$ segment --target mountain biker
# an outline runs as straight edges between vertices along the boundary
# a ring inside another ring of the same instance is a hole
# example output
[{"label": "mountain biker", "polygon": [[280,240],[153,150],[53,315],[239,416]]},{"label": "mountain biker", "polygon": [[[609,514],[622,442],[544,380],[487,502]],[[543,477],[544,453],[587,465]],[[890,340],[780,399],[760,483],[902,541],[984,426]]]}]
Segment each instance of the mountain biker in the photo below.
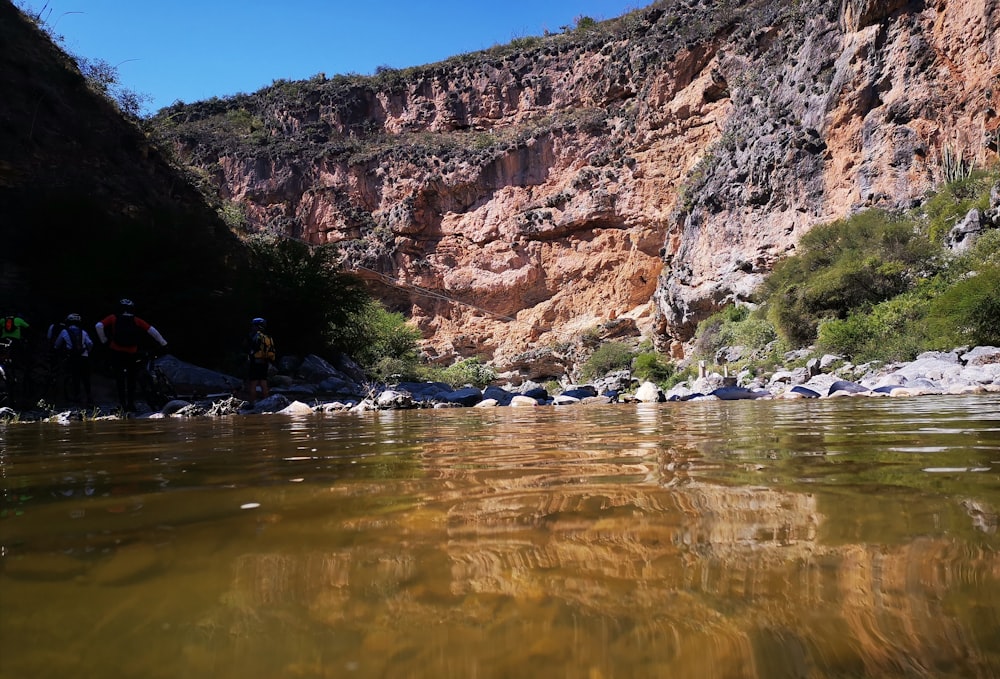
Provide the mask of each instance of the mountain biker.
[{"label": "mountain biker", "polygon": [[63,328],[55,339],[54,346],[56,353],[65,357],[67,370],[71,379],[72,393],[72,400],[77,401],[79,397],[82,385],[87,407],[92,405],[90,373],[90,353],[94,344],[88,333],[81,326],[81,316],[76,313],[70,313],[63,322]]},{"label": "mountain biker", "polygon": [[147,334],[162,347],[167,347],[167,341],[152,325],[135,315],[135,303],[126,297],[119,301],[119,312],[107,316],[95,325],[95,331],[100,341],[110,349],[111,363],[115,376],[120,403],[126,412],[135,412],[135,394],[137,373],[140,368],[137,358],[138,346],[143,333]]},{"label": "mountain biker", "polygon": [[246,388],[251,406],[255,405],[257,398],[257,389],[260,388],[261,398],[267,398],[269,394],[268,381],[268,368],[275,359],[274,344],[270,336],[265,333],[266,323],[264,318],[257,317],[252,319],[247,344],[247,356],[248,360]]},{"label": "mountain biker", "polygon": [[11,339],[19,342],[25,338],[24,334],[30,327],[27,321],[18,312],[4,317],[0,331],[0,339]]},{"label": "mountain biker", "polygon": [[20,384],[18,397],[26,402],[28,398],[31,357],[28,350],[28,334],[30,330],[30,325],[19,312],[0,317],[0,339],[4,344],[6,371],[6,379]]},{"label": "mountain biker", "polygon": [[27,337],[30,326],[20,313],[7,314],[0,322],[0,340],[7,340],[12,357],[19,361],[23,361],[25,356],[28,337]]}]

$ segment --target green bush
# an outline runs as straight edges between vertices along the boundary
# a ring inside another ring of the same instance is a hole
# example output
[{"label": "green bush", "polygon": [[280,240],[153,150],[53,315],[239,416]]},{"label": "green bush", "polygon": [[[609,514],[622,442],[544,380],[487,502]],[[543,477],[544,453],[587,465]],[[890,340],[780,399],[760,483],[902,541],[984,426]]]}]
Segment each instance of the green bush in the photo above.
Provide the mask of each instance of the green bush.
[{"label": "green bush", "polygon": [[730,304],[723,308],[719,313],[722,320],[727,323],[739,323],[747,319],[750,315],[750,308],[744,305],[740,305]]},{"label": "green bush", "polygon": [[331,334],[331,328],[346,328],[370,299],[359,279],[340,270],[335,248],[331,246],[311,247],[299,241],[256,235],[245,239],[252,265],[248,277],[240,286],[241,295],[256,313],[265,317],[282,353],[319,353],[350,349],[343,343],[340,334]]},{"label": "green bush", "polygon": [[845,319],[837,319],[826,321],[819,326],[817,345],[822,351],[843,355],[856,362],[877,360],[886,361],[897,361],[910,360],[918,353],[929,348],[930,339],[922,330],[928,310],[929,300],[926,295],[915,292],[902,295],[877,305],[868,311],[851,314]]},{"label": "green bush", "polygon": [[630,369],[634,353],[628,345],[620,342],[608,342],[597,348],[584,363],[581,367],[581,379],[588,380],[603,376],[612,371]]},{"label": "green bush", "polygon": [[496,379],[496,374],[492,367],[485,364],[478,358],[469,358],[458,362],[441,371],[439,379],[454,387],[459,387],[470,384],[480,388],[486,387]]},{"label": "green bush", "polygon": [[635,378],[644,381],[648,380],[658,384],[667,382],[676,372],[676,366],[671,362],[667,360],[659,353],[651,352],[649,353],[642,353],[636,356],[632,365],[632,373]]},{"label": "green bush", "polygon": [[818,325],[823,321],[843,318],[909,290],[939,249],[923,236],[913,221],[878,210],[870,210],[847,219],[814,227],[800,240],[799,253],[778,264],[764,284],[763,292],[770,320],[792,345],[808,345],[816,338]]},{"label": "green bush", "polygon": [[406,357],[398,357],[386,356],[379,359],[373,364],[364,366],[366,373],[378,383],[392,384],[408,380],[420,380],[419,367],[417,362]]},{"label": "green bush", "polygon": [[[972,207],[987,208],[990,188],[998,176],[996,169],[990,173],[980,172],[945,185],[908,217],[873,210],[830,224],[817,226],[802,238],[797,254],[778,264],[763,286],[761,299],[770,319],[792,346],[802,346],[815,340],[822,350],[843,354],[855,361],[880,360],[906,360],[927,349],[949,349],[962,344],[1000,343],[1000,234],[1000,230],[986,231],[969,251],[956,257],[943,250],[943,237]],[[704,329],[706,348],[730,343],[736,334],[721,318],[713,317]]]},{"label": "green bush", "polygon": [[953,282],[965,277],[968,273],[986,267],[1000,266],[1000,229],[992,229],[982,234],[976,241],[970,250],[957,257],[952,258],[949,262],[945,274]]},{"label": "green bush", "polygon": [[932,242],[941,243],[952,227],[972,209],[977,207],[983,211],[989,207],[990,189],[997,174],[978,171],[968,177],[948,183],[928,199],[921,208],[921,212],[928,222],[928,236]]},{"label": "green bush", "polygon": [[729,331],[729,344],[743,346],[752,352],[757,353],[764,349],[778,338],[777,332],[773,325],[765,317],[751,316],[740,322],[732,325]]},{"label": "green bush", "polygon": [[700,322],[696,328],[692,350],[692,356],[700,358],[714,358],[715,354],[724,344],[722,336],[722,329],[725,322],[720,314],[716,313]]},{"label": "green bush", "polygon": [[947,348],[967,343],[985,345],[1000,345],[1000,266],[988,266],[977,272],[972,272],[950,287],[932,302],[929,324],[932,334]]},{"label": "green bush", "polygon": [[721,348],[728,346],[744,346],[750,356],[762,357],[778,338],[778,334],[773,324],[759,311],[753,311],[745,305],[729,305],[718,312],[701,322],[696,330],[693,356],[712,359]]},{"label": "green bush", "polygon": [[418,377],[419,368],[419,343],[422,338],[420,330],[408,324],[403,314],[388,311],[379,301],[369,299],[363,306],[347,316],[344,324],[330,329],[336,336],[337,343],[375,379],[384,382],[389,382]]}]

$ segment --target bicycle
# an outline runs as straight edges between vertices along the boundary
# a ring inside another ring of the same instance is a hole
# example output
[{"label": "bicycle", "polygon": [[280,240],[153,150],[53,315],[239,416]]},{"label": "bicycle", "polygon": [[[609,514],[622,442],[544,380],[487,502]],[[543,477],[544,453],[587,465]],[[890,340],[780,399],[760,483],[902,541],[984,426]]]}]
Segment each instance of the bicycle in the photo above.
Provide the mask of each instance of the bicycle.
[{"label": "bicycle", "polygon": [[164,372],[155,362],[159,357],[156,353],[147,351],[138,351],[136,361],[141,366],[136,377],[136,385],[140,396],[152,409],[161,410],[168,402],[177,398],[176,390]]},{"label": "bicycle", "polygon": [[9,407],[14,407],[20,387],[21,382],[17,375],[14,357],[14,339],[0,339],[0,406]]},{"label": "bicycle", "polygon": [[176,393],[172,384],[165,373],[155,364],[159,354],[145,349],[141,349],[131,354],[120,352],[111,352],[112,356],[106,356],[111,376],[115,379],[122,411],[130,412],[135,410],[135,397],[144,402],[150,409],[159,410],[169,401],[176,398]]}]

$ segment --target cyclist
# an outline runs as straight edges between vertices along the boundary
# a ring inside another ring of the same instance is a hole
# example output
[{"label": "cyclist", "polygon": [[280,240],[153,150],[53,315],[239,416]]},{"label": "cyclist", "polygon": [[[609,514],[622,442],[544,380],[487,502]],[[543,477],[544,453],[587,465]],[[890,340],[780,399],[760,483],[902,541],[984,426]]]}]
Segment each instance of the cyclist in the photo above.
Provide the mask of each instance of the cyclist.
[{"label": "cyclist", "polygon": [[31,327],[27,321],[23,318],[21,314],[16,313],[7,315],[3,320],[2,327],[0,327],[0,339],[11,339],[19,342],[26,338],[24,333]]},{"label": "cyclist", "polygon": [[119,398],[122,408],[127,412],[135,412],[135,395],[137,372],[142,369],[137,356],[139,342],[143,333],[147,334],[162,347],[167,347],[167,341],[152,325],[135,315],[135,306],[132,300],[125,298],[119,301],[119,313],[108,315],[94,326],[100,342],[110,348],[112,370],[114,371]]},{"label": "cyclist", "polygon": [[94,345],[88,333],[81,326],[81,316],[75,312],[66,316],[63,328],[55,339],[54,346],[56,353],[65,357],[68,371],[71,382],[71,391],[69,395],[74,402],[79,400],[81,386],[82,386],[87,407],[92,406],[91,385],[90,352]]},{"label": "cyclist", "polygon": [[[29,379],[31,368],[28,347],[28,334],[30,330],[30,325],[19,312],[4,316],[0,321],[0,340],[4,345],[4,362],[5,379],[7,383],[8,396],[12,398],[16,397],[26,402],[28,401]],[[14,394],[10,388],[12,384],[19,384],[18,394]]]}]

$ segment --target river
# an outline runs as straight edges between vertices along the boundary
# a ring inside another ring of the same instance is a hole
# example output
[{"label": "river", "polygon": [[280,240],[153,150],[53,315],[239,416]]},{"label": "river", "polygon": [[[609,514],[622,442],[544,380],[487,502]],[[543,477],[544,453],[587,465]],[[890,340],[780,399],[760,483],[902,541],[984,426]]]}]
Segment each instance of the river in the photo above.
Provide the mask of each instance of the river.
[{"label": "river", "polygon": [[0,425],[3,506],[0,515],[0,679],[59,677],[261,677],[701,677],[1000,677],[1000,396],[951,396],[907,399],[851,399],[402,411],[299,417],[263,416]]}]

